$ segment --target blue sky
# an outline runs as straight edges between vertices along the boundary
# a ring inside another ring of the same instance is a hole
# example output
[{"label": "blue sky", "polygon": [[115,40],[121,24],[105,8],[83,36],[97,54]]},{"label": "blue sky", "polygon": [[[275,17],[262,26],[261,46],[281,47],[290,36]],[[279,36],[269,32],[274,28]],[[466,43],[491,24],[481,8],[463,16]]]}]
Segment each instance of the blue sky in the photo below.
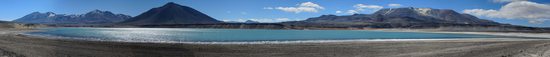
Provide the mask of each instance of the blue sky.
[{"label": "blue sky", "polygon": [[[496,0],[2,0],[0,3],[0,20],[7,20],[7,21],[16,19],[33,12],[54,12],[58,14],[83,14],[89,11],[97,9],[135,16],[140,14],[152,8],[161,6],[168,2],[176,2],[176,3],[194,8],[210,16],[219,20],[233,21],[254,20],[265,22],[274,22],[296,20],[303,20],[312,17],[317,17],[321,15],[331,14],[340,15],[350,15],[349,10],[358,11],[358,13],[369,14],[377,10],[377,7],[372,8],[372,6],[378,6],[384,8],[407,7],[429,8],[442,9],[451,9],[461,13],[465,10],[478,9],[489,10],[491,9],[498,10],[505,5],[512,3],[512,0],[498,0],[499,2]],[[534,19],[526,19],[510,17],[504,17],[486,16],[479,14],[479,18],[487,19],[503,23],[507,23],[527,26],[550,27],[550,21],[534,23],[528,23]],[[299,8],[301,4],[309,2],[322,7],[322,8],[309,7],[308,9],[313,9],[315,12],[305,10],[298,13],[295,11],[286,11],[280,9],[287,8]],[[528,0],[531,2],[548,5],[550,2],[549,0]],[[363,6],[369,6],[360,10],[356,7],[359,3]],[[398,4],[401,6],[389,6],[389,4]],[[336,11],[340,11],[342,13],[336,13]],[[535,19],[539,21],[543,19]]]}]

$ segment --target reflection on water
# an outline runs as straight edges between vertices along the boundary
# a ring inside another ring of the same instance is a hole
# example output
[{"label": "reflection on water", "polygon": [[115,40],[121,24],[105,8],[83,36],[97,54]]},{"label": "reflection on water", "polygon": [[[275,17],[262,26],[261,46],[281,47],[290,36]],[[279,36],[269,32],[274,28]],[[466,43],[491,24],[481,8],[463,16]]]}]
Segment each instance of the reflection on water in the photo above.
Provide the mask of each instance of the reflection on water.
[{"label": "reflection on water", "polygon": [[46,36],[50,38],[75,39],[92,40],[115,41],[138,42],[240,42],[263,41],[287,41],[310,40],[339,40],[362,39],[429,39],[470,38],[490,38],[496,36],[480,35],[454,34],[447,34],[425,33],[403,32],[386,32],[378,31],[356,30],[270,30],[248,29],[201,29],[179,28],[49,28],[44,30],[46,31],[40,32],[32,32],[27,34],[33,35]]}]

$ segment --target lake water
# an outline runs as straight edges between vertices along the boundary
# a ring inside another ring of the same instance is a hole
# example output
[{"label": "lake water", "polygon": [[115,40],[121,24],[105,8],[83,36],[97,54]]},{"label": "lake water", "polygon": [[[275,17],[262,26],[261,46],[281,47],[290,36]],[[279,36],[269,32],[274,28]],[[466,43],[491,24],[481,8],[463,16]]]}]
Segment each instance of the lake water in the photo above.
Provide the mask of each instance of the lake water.
[{"label": "lake water", "polygon": [[292,42],[309,41],[317,41],[340,40],[366,40],[403,39],[448,39],[471,38],[493,38],[497,36],[482,35],[460,34],[452,34],[430,33],[406,32],[389,32],[379,31],[357,30],[272,30],[250,29],[203,29],[181,28],[47,28],[40,32],[30,32],[25,34],[33,36],[43,36],[47,38],[72,39],[84,40],[111,41],[136,42],[188,42],[203,42],[201,43],[209,42],[213,43],[234,42],[281,42],[288,41]]}]

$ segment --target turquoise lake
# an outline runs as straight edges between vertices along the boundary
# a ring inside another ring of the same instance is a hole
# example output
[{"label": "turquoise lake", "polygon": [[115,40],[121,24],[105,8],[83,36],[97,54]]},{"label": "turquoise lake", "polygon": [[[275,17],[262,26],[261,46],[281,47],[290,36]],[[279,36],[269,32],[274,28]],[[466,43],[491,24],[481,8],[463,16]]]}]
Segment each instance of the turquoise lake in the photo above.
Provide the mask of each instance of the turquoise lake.
[{"label": "turquoise lake", "polygon": [[69,39],[86,40],[113,41],[140,42],[245,42],[268,41],[287,41],[320,40],[354,40],[395,39],[449,39],[472,38],[494,38],[498,36],[481,35],[461,34],[453,34],[431,33],[407,32],[390,32],[380,31],[358,30],[273,30],[251,29],[204,29],[182,28],[46,28],[39,32],[34,32],[24,33],[33,36],[43,36],[49,38]]}]

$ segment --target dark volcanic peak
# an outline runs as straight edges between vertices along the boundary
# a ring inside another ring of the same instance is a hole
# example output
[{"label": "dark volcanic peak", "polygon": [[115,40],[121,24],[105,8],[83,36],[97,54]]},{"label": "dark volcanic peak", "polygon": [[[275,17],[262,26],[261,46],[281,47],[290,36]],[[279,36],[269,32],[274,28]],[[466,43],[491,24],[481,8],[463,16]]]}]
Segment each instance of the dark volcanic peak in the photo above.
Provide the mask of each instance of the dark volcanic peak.
[{"label": "dark volcanic peak", "polygon": [[14,20],[14,22],[27,23],[46,24],[105,24],[118,22],[131,18],[131,16],[120,14],[113,14],[112,12],[106,11],[96,10],[94,10],[84,14],[67,15],[63,14],[56,14],[52,12],[41,13],[39,12],[34,12],[21,18]]},{"label": "dark volcanic peak", "polygon": [[173,24],[206,24],[221,23],[221,21],[219,21],[213,18],[194,9],[189,7],[180,5],[172,2],[170,2],[160,7],[154,8],[135,17],[123,22],[121,22],[121,24],[130,25],[154,25]]},{"label": "dark volcanic peak", "polygon": [[172,6],[178,7],[183,5],[181,5],[173,2],[169,2],[163,6],[161,7],[174,7]]}]

